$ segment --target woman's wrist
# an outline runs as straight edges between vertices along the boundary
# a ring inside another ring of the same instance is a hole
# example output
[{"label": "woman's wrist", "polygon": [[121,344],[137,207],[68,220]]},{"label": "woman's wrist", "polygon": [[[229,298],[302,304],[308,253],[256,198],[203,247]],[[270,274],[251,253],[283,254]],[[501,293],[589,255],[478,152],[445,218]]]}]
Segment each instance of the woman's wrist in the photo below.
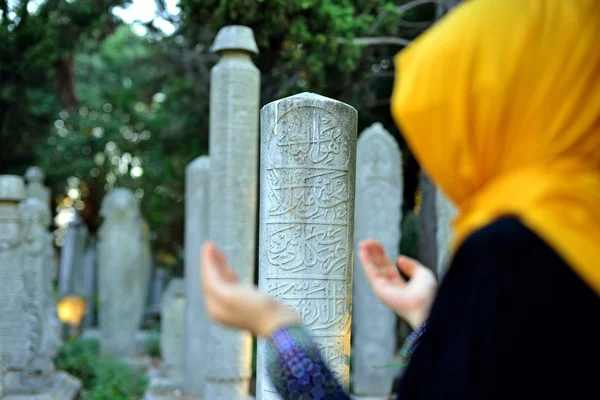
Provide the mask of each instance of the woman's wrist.
[{"label": "woman's wrist", "polygon": [[298,313],[293,309],[273,299],[273,302],[269,304],[268,310],[263,316],[255,333],[260,337],[270,337],[272,333],[283,327],[299,324],[301,323],[301,319]]}]

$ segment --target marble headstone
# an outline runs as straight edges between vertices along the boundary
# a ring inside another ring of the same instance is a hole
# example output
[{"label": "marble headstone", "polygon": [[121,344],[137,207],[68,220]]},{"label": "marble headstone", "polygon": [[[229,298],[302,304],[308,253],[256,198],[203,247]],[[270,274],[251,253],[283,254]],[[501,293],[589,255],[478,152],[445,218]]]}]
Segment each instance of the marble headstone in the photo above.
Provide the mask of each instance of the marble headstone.
[{"label": "marble headstone", "polygon": [[52,235],[46,228],[49,224],[50,216],[48,207],[37,198],[29,198],[20,203],[20,212],[26,223],[24,242],[24,260],[25,284],[31,294],[38,318],[41,322],[42,328],[40,346],[29,369],[40,372],[47,374],[54,370],[52,359],[56,354],[60,341],[60,323],[58,319],[52,281],[53,241]]},{"label": "marble headstone", "polygon": [[88,236],[88,232],[87,227],[81,218],[78,212],[75,212],[74,218],[69,224],[66,231],[64,243],[61,252],[59,271],[59,297],[75,294],[82,295],[82,278],[83,258]]},{"label": "marble headstone", "polygon": [[[50,189],[44,186],[44,182],[45,176],[44,172],[39,167],[33,166],[28,168],[25,174],[25,179],[27,183],[26,191],[28,198],[37,198],[50,210],[51,193]],[[48,221],[47,224],[50,225],[51,221]]]},{"label": "marble headstone", "polygon": [[201,246],[208,236],[208,195],[210,164],[209,157],[203,156],[197,158],[189,164],[186,170],[185,231],[185,326],[184,376],[183,387],[185,393],[198,396],[203,395],[204,387],[204,378],[207,355],[207,334],[208,318],[206,312],[203,295],[200,284],[200,258]]},{"label": "marble headstone", "polygon": [[[403,191],[402,159],[399,147],[392,135],[379,123],[375,123],[360,135],[357,146],[355,229],[355,254],[357,254],[359,242],[370,238],[380,242],[393,262],[399,254],[401,235],[400,229]],[[379,301],[371,287],[359,259],[355,256],[354,271],[353,316],[353,380],[353,392],[360,396],[388,396],[391,392],[393,381],[398,371],[392,368],[374,368],[393,363],[396,343],[396,328],[397,318],[394,312]]]},{"label": "marble headstone", "polygon": [[181,373],[183,369],[184,343],[184,332],[185,304],[186,300],[185,295],[185,283],[183,278],[172,278],[163,296],[161,304],[161,336],[160,343],[163,366],[169,368],[176,370]]},{"label": "marble headstone", "polygon": [[83,323],[83,329],[90,329],[96,322],[94,317],[95,309],[94,298],[95,300],[97,289],[97,241],[94,237],[90,236],[83,256],[82,269],[82,286],[83,294],[86,299],[87,308]]},{"label": "marble headstone", "polygon": [[457,213],[455,206],[449,201],[442,191],[438,188],[436,191],[436,197],[435,201],[437,222],[436,236],[437,250],[437,265],[436,265],[438,280],[440,280],[444,277],[451,260],[451,253],[450,249],[453,231],[452,228],[452,222]]},{"label": "marble headstone", "polygon": [[99,230],[98,259],[99,320],[101,348],[103,353],[126,358],[134,356],[136,351],[136,335],[142,319],[150,271],[146,258],[149,244],[145,236],[138,203],[131,189],[117,188],[106,195],[103,201],[100,213],[104,220]]},{"label": "marble headstone", "polygon": [[[349,105],[312,93],[304,93],[267,104],[261,111],[261,168],[259,228],[259,285],[261,290],[298,310],[306,327],[310,330],[326,362],[343,385],[348,389],[352,302],[353,248],[356,158],[357,111]],[[265,342],[259,341],[257,368],[257,398],[263,400],[279,399],[267,376],[265,361]]]},{"label": "marble headstone", "polygon": [[419,260],[422,264],[430,269],[437,274],[437,249],[436,232],[437,228],[436,209],[436,188],[424,171],[421,171],[420,178],[420,191],[421,197],[420,210],[418,216],[418,225],[419,233],[418,238]]},{"label": "marble headstone", "polygon": [[[219,31],[212,48],[221,58],[211,71],[210,118],[209,130],[211,166],[209,184],[209,235],[225,252],[231,265],[235,268],[241,282],[250,284],[253,280],[256,245],[257,192],[258,184],[258,123],[260,80],[260,72],[251,59],[251,55],[258,52],[252,29],[242,26],[226,26]],[[247,399],[251,375],[252,351],[252,339],[249,333],[231,329],[211,321],[208,328],[209,344],[208,358],[211,364],[206,370],[206,380],[203,398],[214,400]]]},{"label": "marble headstone", "polygon": [[4,393],[26,393],[30,391],[25,378],[32,360],[39,349],[41,337],[41,322],[39,312],[33,297],[32,288],[25,283],[27,279],[25,265],[25,242],[27,228],[24,219],[19,210],[19,202],[25,199],[26,195],[25,186],[22,177],[10,175],[0,175],[0,358],[3,367],[2,376],[2,389]]}]

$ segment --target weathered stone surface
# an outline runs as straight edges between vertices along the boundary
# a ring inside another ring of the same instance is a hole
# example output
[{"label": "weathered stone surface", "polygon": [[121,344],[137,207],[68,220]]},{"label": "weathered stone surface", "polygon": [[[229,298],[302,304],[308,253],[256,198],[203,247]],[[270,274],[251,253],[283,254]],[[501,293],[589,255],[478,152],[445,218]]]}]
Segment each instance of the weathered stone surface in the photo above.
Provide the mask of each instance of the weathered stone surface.
[{"label": "weathered stone surface", "polygon": [[75,212],[74,219],[69,224],[66,231],[64,243],[61,252],[59,271],[59,296],[61,297],[74,294],[83,295],[82,280],[82,275],[83,257],[88,236],[88,231],[87,227],[77,212]]},{"label": "weathered stone surface", "polygon": [[48,377],[36,378],[31,378],[30,383],[32,388],[32,392],[28,394],[19,394],[3,396],[2,400],[72,400],[78,398],[82,387],[81,382],[74,377],[64,372],[58,372]]},{"label": "weathered stone surface", "polygon": [[254,34],[251,28],[245,26],[235,25],[229,25],[231,26],[226,26],[219,30],[215,39],[213,46],[211,47],[211,51],[215,52],[228,51],[241,51],[256,54],[258,54],[259,51],[254,38]]},{"label": "weathered stone surface", "polygon": [[151,269],[152,271],[148,289],[148,307],[146,313],[151,316],[160,314],[161,299],[170,279],[170,273],[166,270],[162,268],[156,268],[151,262]]},{"label": "weathered stone surface", "polygon": [[[378,240],[393,261],[398,256],[401,237],[401,216],[403,192],[402,160],[399,147],[395,140],[381,124],[375,123],[360,135],[357,146],[355,230],[354,239],[356,255],[359,242],[368,239]],[[396,341],[396,326],[397,318],[394,312],[379,301],[371,287],[358,258],[354,259],[353,324],[352,332],[353,338],[353,393],[363,396],[386,396],[390,394],[394,377],[398,371],[392,368],[376,369],[374,365],[381,366],[393,363]]]},{"label": "weathered stone surface", "polygon": [[82,325],[83,330],[88,329],[96,323],[94,316],[95,308],[94,300],[97,290],[97,240],[93,237],[89,237],[87,245],[83,256],[82,267],[82,285],[83,295],[86,299],[87,309]]},{"label": "weathered stone surface", "polygon": [[[226,27],[217,36],[213,49],[220,52],[220,60],[211,71],[210,116],[210,149],[211,164],[209,188],[209,235],[225,252],[231,265],[235,268],[241,282],[248,283],[253,281],[256,237],[258,146],[258,119],[260,80],[260,73],[251,60],[251,51],[246,43],[254,42],[250,30]],[[250,334],[226,328],[212,321],[208,328],[210,345],[208,355],[212,365],[206,371],[204,398],[213,400],[247,399],[251,374],[252,342]],[[234,31],[238,37],[233,40]]]},{"label": "weathered stone surface", "polygon": [[25,284],[34,304],[37,317],[41,322],[41,335],[37,353],[30,366],[30,370],[49,374],[54,368],[52,360],[55,355],[60,343],[60,325],[57,314],[52,281],[53,241],[52,235],[46,228],[50,222],[49,208],[37,198],[29,198],[20,203],[20,212],[26,224],[24,239],[24,262]]},{"label": "weathered stone surface", "polygon": [[145,236],[138,203],[131,190],[118,187],[108,194],[103,201],[100,213],[104,220],[99,230],[98,259],[98,275],[100,340],[103,353],[121,357],[130,357],[136,354],[136,335],[142,319],[150,272],[146,254],[149,244]]},{"label": "weathered stone surface", "polygon": [[181,373],[183,369],[185,313],[185,283],[183,278],[174,278],[170,282],[162,298],[161,315],[161,337],[160,342],[162,359],[164,367],[170,368],[178,371]]},{"label": "weathered stone surface", "polygon": [[421,200],[420,211],[418,216],[419,234],[419,240],[418,244],[419,252],[419,261],[425,266],[429,268],[435,273],[437,264],[437,248],[436,235],[437,223],[435,211],[436,188],[425,173],[421,170],[420,183]]},{"label": "weathered stone surface", "polygon": [[201,396],[204,390],[206,359],[207,361],[207,338],[208,318],[206,312],[202,290],[200,284],[200,256],[201,246],[208,236],[208,209],[210,160],[206,155],[197,158],[189,164],[186,170],[185,229],[185,299],[184,380],[183,388],[185,393],[190,395]]},{"label": "weathered stone surface", "polygon": [[[357,119],[357,111],[349,105],[312,93],[303,93],[265,105],[261,111],[261,193],[259,227],[259,285],[262,290],[298,310],[304,323],[313,334],[325,360],[347,389],[349,381],[350,332],[352,313],[352,285]],[[279,398],[268,379],[265,362],[265,343],[260,340],[258,352],[257,399],[268,400]]]},{"label": "weathered stone surface", "polygon": [[452,222],[457,213],[455,206],[451,203],[440,189],[437,189],[435,202],[437,222],[436,236],[437,250],[437,264],[436,266],[438,279],[441,280],[444,276],[451,260],[451,253],[450,249],[453,231],[452,228]]},{"label": "weathered stone surface", "polygon": [[26,229],[25,222],[19,211],[19,201],[25,199],[25,186],[22,177],[7,175],[0,175],[0,358],[3,369],[2,374],[2,389],[5,394],[26,393],[30,391],[23,379],[31,361],[39,348],[41,336],[41,322],[31,288],[25,285],[25,250],[23,242],[26,237]]},{"label": "weathered stone surface", "polygon": [[[27,193],[27,198],[36,198],[40,200],[48,209],[50,212],[51,193],[50,189],[44,186],[45,173],[38,167],[33,166],[28,168],[24,177],[27,183],[26,191]],[[48,228],[49,226],[51,221],[48,221]]]}]

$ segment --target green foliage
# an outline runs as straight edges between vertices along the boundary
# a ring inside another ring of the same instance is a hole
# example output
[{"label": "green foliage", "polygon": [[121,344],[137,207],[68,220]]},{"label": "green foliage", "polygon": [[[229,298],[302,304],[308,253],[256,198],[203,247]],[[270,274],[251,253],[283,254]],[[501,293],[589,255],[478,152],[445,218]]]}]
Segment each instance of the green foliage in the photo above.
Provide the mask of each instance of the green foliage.
[{"label": "green foliage", "polygon": [[81,380],[84,387],[88,388],[93,386],[96,378],[95,363],[99,355],[100,346],[98,340],[88,339],[77,339],[65,343],[61,347],[55,360],[55,364],[58,369],[63,370],[75,376]]},{"label": "green foliage", "polygon": [[[168,37],[148,24],[149,33],[140,37],[110,13],[111,6],[128,4],[131,0],[43,0],[35,12],[27,11],[27,0],[22,0],[13,12],[0,12],[0,167],[0,173],[23,173],[28,165],[38,163],[45,169],[59,207],[77,206],[92,233],[100,225],[99,208],[105,193],[115,186],[130,187],[140,200],[143,215],[149,223],[156,263],[178,274],[182,270],[184,177],[186,165],[196,157],[208,153],[208,110],[210,70],[218,58],[209,51],[218,29],[227,24],[243,24],[253,28],[261,53],[253,59],[261,71],[261,104],[302,91],[312,91],[352,104],[359,112],[359,131],[377,120],[392,132],[397,131],[388,110],[393,80],[393,57],[402,47],[396,44],[355,44],[355,38],[387,36],[415,37],[423,28],[421,21],[431,19],[433,8],[425,6],[400,14],[397,7],[407,1],[365,0],[226,0],[180,0],[181,14],[171,17],[178,31]],[[159,10],[164,10],[164,4],[158,0]],[[399,18],[410,22],[400,24]]]},{"label": "green foliage", "polygon": [[160,338],[160,334],[157,330],[157,332],[153,332],[149,338],[145,341],[144,346],[145,349],[147,354],[152,357],[161,357]]},{"label": "green foliage", "polygon": [[141,398],[145,390],[147,383],[143,372],[139,371],[117,360],[99,355],[99,344],[97,340],[83,339],[76,339],[64,344],[60,349],[55,361],[57,368],[66,371],[82,380],[84,388],[81,400],[128,400]]},{"label": "green foliage", "polygon": [[402,223],[401,224],[402,237],[400,247],[400,254],[416,259],[418,259],[418,219],[415,213],[411,210],[404,210]]}]

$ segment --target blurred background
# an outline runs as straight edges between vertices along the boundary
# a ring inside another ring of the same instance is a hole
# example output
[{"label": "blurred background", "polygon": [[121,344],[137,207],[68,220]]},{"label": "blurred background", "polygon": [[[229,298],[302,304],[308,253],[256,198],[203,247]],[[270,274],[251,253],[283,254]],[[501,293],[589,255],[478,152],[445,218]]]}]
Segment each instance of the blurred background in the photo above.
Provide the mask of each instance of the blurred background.
[{"label": "blurred background", "polygon": [[[209,49],[219,28],[230,23],[252,27],[261,53],[254,60],[262,73],[261,105],[298,92],[311,91],[351,104],[359,111],[359,132],[373,122],[380,122],[399,139],[405,159],[405,216],[415,209],[418,167],[393,124],[388,109],[393,80],[393,57],[405,43],[429,27],[444,8],[430,2],[403,12],[404,1],[366,0],[362,1],[288,0],[128,0],[1,0],[0,9],[0,174],[23,174],[28,166],[38,165],[46,172],[46,184],[52,188],[57,246],[63,244],[64,228],[73,218],[73,209],[77,209],[92,234],[100,225],[99,206],[104,194],[115,186],[132,187],[150,226],[155,263],[177,275],[182,274],[184,168],[193,158],[208,152],[209,74],[217,58]],[[405,232],[405,252],[414,253],[415,239]]]}]

